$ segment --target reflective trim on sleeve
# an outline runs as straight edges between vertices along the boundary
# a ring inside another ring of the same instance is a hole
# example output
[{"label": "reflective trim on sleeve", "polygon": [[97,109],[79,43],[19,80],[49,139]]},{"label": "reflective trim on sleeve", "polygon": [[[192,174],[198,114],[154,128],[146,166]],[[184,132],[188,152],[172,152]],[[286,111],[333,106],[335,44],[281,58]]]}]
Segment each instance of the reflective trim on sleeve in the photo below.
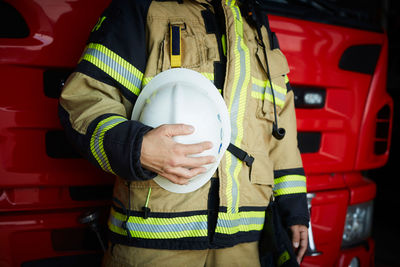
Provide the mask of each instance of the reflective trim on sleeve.
[{"label": "reflective trim on sleeve", "polygon": [[108,172],[115,174],[111,167],[107,156],[104,150],[103,142],[105,133],[112,128],[121,123],[128,120],[126,118],[119,116],[111,116],[103,120],[98,123],[91,137],[90,143],[90,147],[92,154],[95,158],[102,169]]},{"label": "reflective trim on sleeve", "polygon": [[[255,98],[263,100],[265,99],[272,103],[273,103],[273,98],[271,90],[270,82],[268,80],[266,81],[262,81],[252,77],[252,83],[253,81],[251,96]],[[274,91],[275,99],[277,106],[278,106],[282,108],[284,106],[286,98],[287,89],[279,86],[277,84],[273,83],[273,87]]]},{"label": "reflective trim on sleeve", "polygon": [[145,77],[144,79],[143,77],[141,88],[143,88],[155,77]]},{"label": "reflective trim on sleeve", "polygon": [[[128,221],[126,215],[120,213],[111,208],[111,215],[108,224],[110,230],[115,233],[122,235],[127,236],[127,231],[129,231],[132,237],[146,239],[170,239],[194,237],[206,237],[208,233],[207,215],[197,215],[165,218],[155,217],[149,217],[145,219],[140,216],[129,216]],[[125,223],[126,227],[123,227]]]},{"label": "reflective trim on sleeve", "polygon": [[287,175],[274,179],[274,196],[278,196],[283,195],[298,193],[305,193],[307,192],[306,185],[306,177],[302,175]]},{"label": "reflective trim on sleeve", "polygon": [[100,44],[94,43],[88,44],[82,57],[80,60],[85,60],[91,63],[103,71],[134,94],[138,96],[140,92],[140,88],[142,81],[143,75],[140,71],[127,61],[106,47]]}]

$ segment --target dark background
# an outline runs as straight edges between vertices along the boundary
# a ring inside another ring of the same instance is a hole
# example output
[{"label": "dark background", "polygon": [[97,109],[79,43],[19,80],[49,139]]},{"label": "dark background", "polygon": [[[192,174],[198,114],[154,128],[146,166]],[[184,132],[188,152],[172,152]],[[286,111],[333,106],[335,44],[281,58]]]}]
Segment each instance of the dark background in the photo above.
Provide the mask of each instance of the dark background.
[{"label": "dark background", "polygon": [[394,100],[393,123],[390,153],[388,162],[384,167],[366,172],[365,175],[369,177],[377,183],[377,194],[374,208],[373,237],[376,243],[375,253],[376,253],[376,267],[396,266],[400,266],[400,226],[398,217],[400,202],[400,187],[397,181],[400,178],[395,164],[399,165],[400,148],[398,139],[399,133],[399,124],[400,82],[400,0],[376,0],[372,1],[368,0],[360,1],[356,0],[344,1],[338,0],[337,2],[347,7],[360,8],[367,10],[383,27],[387,32],[389,44],[389,55],[387,85],[387,90]]},{"label": "dark background", "polygon": [[[400,0],[328,0],[327,2],[334,3],[340,7],[356,11],[362,10],[361,14],[368,14],[368,21],[375,25],[380,25],[386,31],[389,43],[388,47],[389,51],[387,85],[387,91],[393,99],[394,103],[392,135],[389,159],[386,165],[378,169],[369,170],[364,173],[365,176],[370,178],[377,183],[377,193],[374,205],[374,217],[372,235],[375,240],[375,259],[376,267],[389,267],[400,266],[400,214],[400,183],[396,181],[400,178],[398,171],[400,168],[400,159],[399,131],[400,78]],[[314,2],[311,0],[300,0],[303,2]]]},{"label": "dark background", "polygon": [[377,183],[377,194],[375,202],[374,213],[373,236],[376,242],[376,267],[393,266],[400,266],[400,230],[397,213],[400,206],[400,194],[397,180],[399,176],[395,165],[400,163],[399,156],[400,147],[398,138],[399,134],[399,124],[400,82],[400,0],[392,0],[390,1],[376,1],[381,5],[383,26],[385,27],[388,35],[389,45],[389,55],[388,70],[387,89],[394,101],[394,113],[390,154],[388,162],[385,166],[379,169],[369,171],[367,175]]}]

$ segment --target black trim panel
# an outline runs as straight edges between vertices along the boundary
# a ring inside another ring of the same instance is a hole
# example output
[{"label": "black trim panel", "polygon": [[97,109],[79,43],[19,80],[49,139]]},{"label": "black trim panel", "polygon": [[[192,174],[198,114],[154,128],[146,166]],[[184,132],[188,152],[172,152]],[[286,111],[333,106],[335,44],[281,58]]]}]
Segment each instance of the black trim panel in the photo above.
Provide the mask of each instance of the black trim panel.
[{"label": "black trim panel", "polygon": [[30,32],[29,28],[25,20],[18,10],[10,4],[0,0],[0,38],[25,38],[29,36]]},{"label": "black trim panel", "polygon": [[340,59],[339,64],[339,68],[343,70],[351,71],[356,72],[373,75],[377,62],[378,61],[381,49],[381,45],[377,44],[365,44],[363,45],[357,45],[349,47],[345,50]]},{"label": "black trim panel", "polygon": [[81,156],[73,147],[68,140],[64,131],[60,130],[50,130],[46,132],[45,137],[46,154],[51,158],[62,159],[81,158]]},{"label": "black trim panel", "polygon": [[301,153],[316,153],[319,151],[321,144],[321,133],[319,132],[298,132],[298,137],[297,135],[298,141],[298,147]]}]

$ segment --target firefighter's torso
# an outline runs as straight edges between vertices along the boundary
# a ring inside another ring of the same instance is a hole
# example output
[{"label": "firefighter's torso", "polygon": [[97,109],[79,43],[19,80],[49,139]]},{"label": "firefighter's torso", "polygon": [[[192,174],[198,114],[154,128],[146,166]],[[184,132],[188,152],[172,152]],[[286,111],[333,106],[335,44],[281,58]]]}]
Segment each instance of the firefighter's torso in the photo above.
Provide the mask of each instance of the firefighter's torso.
[{"label": "firefighter's torso", "polygon": [[[121,178],[117,178],[114,190],[114,203],[108,225],[114,242],[136,246],[175,249],[199,249],[231,246],[241,242],[257,241],[263,226],[265,211],[272,193],[274,178],[274,160],[270,158],[270,153],[277,145],[277,141],[271,135],[274,118],[274,108],[270,84],[267,78],[267,68],[257,31],[243,19],[239,5],[234,1],[222,1],[223,19],[215,15],[215,8],[209,2],[186,0],[182,1],[153,1],[150,5],[146,19],[146,51],[137,51],[148,55],[142,82],[142,87],[157,74],[172,67],[188,68],[199,72],[219,86],[222,74],[223,87],[219,88],[229,110],[232,131],[231,143],[245,151],[255,159],[251,167],[227,151],[218,168],[218,173],[206,184],[194,192],[182,194],[167,191],[151,180],[127,182]],[[270,49],[267,30],[263,26],[262,31],[267,51],[271,79],[273,84],[278,118],[288,98],[293,98],[292,92],[287,93],[285,77],[289,70],[286,59],[279,49]],[[210,187],[217,178],[218,189]],[[210,212],[210,205],[218,207],[214,213]],[[226,23],[223,27],[215,25],[221,21]],[[127,104],[127,111],[133,108]]]}]

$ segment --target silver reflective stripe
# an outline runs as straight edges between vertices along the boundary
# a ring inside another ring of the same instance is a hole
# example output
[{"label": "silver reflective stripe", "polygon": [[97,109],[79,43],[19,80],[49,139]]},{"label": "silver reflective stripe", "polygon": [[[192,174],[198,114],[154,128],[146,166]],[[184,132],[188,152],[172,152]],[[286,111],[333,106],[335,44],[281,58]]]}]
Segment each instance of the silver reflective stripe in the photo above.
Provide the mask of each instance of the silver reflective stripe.
[{"label": "silver reflective stripe", "polygon": [[98,156],[102,163],[101,166],[107,166],[107,169],[111,171],[108,160],[103,157],[100,147],[100,142],[102,142],[102,138],[104,137],[105,132],[104,132],[107,127],[120,122],[126,121],[126,119],[122,118],[115,118],[105,123],[98,128],[94,134],[94,148],[96,152],[97,157]]},{"label": "silver reflective stripe", "polygon": [[127,80],[133,85],[137,88],[140,88],[142,81],[127,69],[120,64],[111,57],[110,57],[101,51],[97,49],[88,47],[85,52],[86,54],[94,56],[109,67]]},{"label": "silver reflective stripe", "polygon": [[[268,94],[272,95],[272,92],[270,87],[269,86],[263,87],[256,84],[253,84],[252,87],[252,91],[259,93],[261,93],[263,96],[266,92],[265,93],[267,87],[268,90]],[[275,98],[279,99],[283,101],[285,101],[286,97],[285,94],[281,93],[274,89],[274,94]]]},{"label": "silver reflective stripe", "polygon": [[233,227],[237,227],[240,225],[262,225],[264,222],[264,218],[246,218],[240,217],[242,218],[232,220],[228,220],[220,219],[218,221],[219,226],[222,227],[232,228]]},{"label": "silver reflective stripe", "polygon": [[99,122],[96,127],[91,137],[90,143],[90,147],[92,154],[95,158],[102,169],[109,172],[114,173],[110,165],[109,161],[105,152],[103,142],[105,133],[110,129],[122,122],[126,121],[126,118],[118,116],[111,116]]},{"label": "silver reflective stripe", "polygon": [[282,188],[299,187],[306,187],[306,182],[304,181],[287,181],[285,182],[281,182],[277,184],[275,184],[274,189],[275,190],[284,189]]},{"label": "silver reflective stripe", "polygon": [[[138,223],[128,222],[126,223],[126,227],[131,231],[146,232],[157,233],[178,232],[198,230],[207,230],[207,222],[203,221],[201,222],[189,222],[178,224],[159,224],[161,225],[151,224]],[[123,222],[114,217],[111,217],[110,220],[112,224],[118,227],[122,227]]]},{"label": "silver reflective stripe", "polygon": [[[246,53],[245,49],[247,49],[242,39],[243,32],[242,26],[241,15],[238,6],[230,0],[228,4],[234,12],[236,41],[236,49],[239,59],[235,58],[235,76],[238,74],[236,87],[234,91],[233,99],[230,108],[231,130],[231,139],[234,144],[239,145],[243,134],[243,126],[241,125],[245,108],[246,97],[241,95],[242,90],[246,88],[250,78],[247,70]],[[229,171],[232,183],[231,193],[232,199],[232,204],[229,208],[231,213],[236,213],[239,199],[239,185],[235,177],[235,171],[240,161],[235,157],[231,157],[231,164],[229,167]]]}]

